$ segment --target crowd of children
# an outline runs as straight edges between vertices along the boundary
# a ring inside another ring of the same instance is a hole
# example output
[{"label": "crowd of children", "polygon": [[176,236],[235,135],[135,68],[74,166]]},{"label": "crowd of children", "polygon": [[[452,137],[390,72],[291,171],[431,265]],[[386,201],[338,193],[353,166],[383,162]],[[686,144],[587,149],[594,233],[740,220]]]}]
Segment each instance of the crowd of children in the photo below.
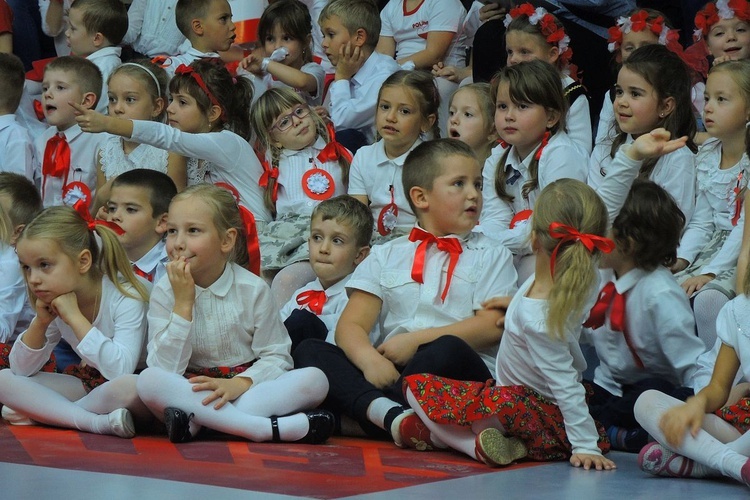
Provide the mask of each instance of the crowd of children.
[{"label": "crowd of children", "polygon": [[[36,64],[28,74],[16,56],[0,53],[0,402],[3,418],[13,425],[43,424],[129,438],[141,432],[163,432],[176,444],[196,438],[203,427],[255,441],[321,444],[334,434],[365,435],[419,450],[453,449],[494,467],[521,460],[569,460],[573,466],[606,471],[617,466],[604,455],[611,449],[637,453],[640,467],[649,474],[677,477],[728,476],[749,485],[750,360],[743,333],[750,282],[750,223],[745,215],[750,155],[750,1],[710,1],[696,14],[694,44],[684,49],[671,22],[659,11],[637,7],[612,21],[608,40],[616,72],[597,119],[574,60],[566,24],[535,2],[493,6],[454,0],[271,0],[262,14],[254,47],[238,46],[228,0],[134,0],[127,10],[120,0],[39,0],[45,33],[55,37],[59,57]],[[472,81],[471,39],[487,16],[502,15],[507,63],[489,82]]]}]

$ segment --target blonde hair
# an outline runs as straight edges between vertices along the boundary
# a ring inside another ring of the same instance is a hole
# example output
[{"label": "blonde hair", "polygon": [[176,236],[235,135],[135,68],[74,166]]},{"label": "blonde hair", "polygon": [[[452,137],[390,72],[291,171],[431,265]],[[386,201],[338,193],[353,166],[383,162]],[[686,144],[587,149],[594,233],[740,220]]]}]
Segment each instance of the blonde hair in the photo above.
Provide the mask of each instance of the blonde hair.
[{"label": "blonde hair", "polygon": [[[307,105],[303,98],[292,89],[287,87],[277,87],[264,92],[253,105],[250,112],[250,123],[255,132],[259,145],[260,154],[270,153],[271,167],[278,167],[280,157],[283,149],[274,145],[271,136],[271,129],[278,118],[292,107],[300,105]],[[316,112],[310,109],[310,115],[316,128],[318,136],[323,138],[327,144],[331,140],[325,123]],[[269,179],[264,195],[264,201],[266,206],[275,216],[276,212],[275,202],[272,195],[277,179]],[[344,186],[348,186],[348,181],[350,162],[341,155],[338,161],[341,169]]]},{"label": "blonde hair", "polygon": [[[728,74],[738,87],[746,107],[750,107],[750,60],[744,59],[739,60],[732,60],[723,62],[712,67],[708,73],[709,76],[714,73],[724,72]],[[750,117],[746,116],[745,139],[745,149],[746,153],[750,158]]]},{"label": "blonde hair", "polygon": [[494,100],[492,96],[491,85],[486,82],[476,82],[458,88],[452,95],[449,102],[449,107],[453,104],[453,100],[458,93],[464,91],[471,91],[476,98],[481,116],[484,123],[484,127],[487,137],[487,150],[481,153],[489,152],[497,137],[494,122]]},{"label": "blonde hair", "polygon": [[584,183],[577,180],[564,178],[556,181],[546,186],[537,199],[532,218],[532,230],[541,249],[550,254],[559,245],[554,268],[553,285],[549,295],[547,319],[547,325],[553,338],[563,339],[566,326],[580,318],[590,295],[597,283],[597,270],[598,250],[590,251],[579,241],[562,242],[550,235],[550,225],[555,222],[570,226],[582,233],[604,236],[607,229],[607,213],[605,205],[593,189]]},{"label": "blonde hair", "polygon": [[201,200],[208,206],[212,213],[212,221],[219,234],[224,234],[230,229],[237,229],[237,239],[227,260],[247,268],[249,264],[249,257],[246,244],[248,236],[245,229],[237,202],[232,194],[227,190],[212,184],[196,184],[177,194],[172,200],[170,208],[177,202],[193,198],[197,198]]},{"label": "blonde hair", "polygon": [[[92,279],[97,280],[106,275],[123,295],[136,299],[140,299],[147,302],[149,298],[146,288],[135,276],[128,258],[115,232],[102,225],[96,225],[93,230],[88,227],[89,223],[73,208],[65,206],[54,206],[44,210],[25,227],[18,240],[36,240],[45,239],[54,241],[63,253],[75,261],[83,250],[88,250],[92,255],[92,265],[89,272]],[[123,285],[128,283],[136,291],[137,295]],[[99,236],[101,243],[101,249],[95,236]]]},{"label": "blonde hair", "polygon": [[0,248],[6,245],[10,246],[11,240],[11,236],[13,231],[13,227],[9,217],[7,213],[3,209],[0,204]]}]

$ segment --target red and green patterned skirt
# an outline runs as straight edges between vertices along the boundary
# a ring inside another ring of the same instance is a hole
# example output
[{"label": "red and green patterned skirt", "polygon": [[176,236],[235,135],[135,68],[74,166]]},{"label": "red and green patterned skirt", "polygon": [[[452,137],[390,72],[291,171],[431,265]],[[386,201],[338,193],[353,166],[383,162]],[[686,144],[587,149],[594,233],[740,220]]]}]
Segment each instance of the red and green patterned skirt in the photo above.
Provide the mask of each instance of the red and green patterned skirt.
[{"label": "red and green patterned skirt", "polygon": [[[435,423],[469,426],[472,422],[493,416],[496,416],[507,433],[522,440],[529,450],[528,457],[533,460],[544,461],[565,460],[571,456],[572,447],[568,439],[562,414],[558,406],[532,389],[522,386],[495,386],[493,379],[485,383],[454,380],[427,374],[407,376],[404,381],[405,388],[410,389],[425,413]],[[597,422],[598,446],[602,453],[607,453],[611,447],[603,427]]]},{"label": "red and green patterned skirt", "polygon": [[92,391],[95,388],[107,382],[107,379],[94,367],[87,365],[70,365],[63,370],[64,374],[73,376],[80,379],[87,393]]},{"label": "red and green patterned skirt", "polygon": [[[10,352],[12,348],[13,344],[11,343],[0,343],[0,369],[5,369],[10,368],[9,359]],[[52,353],[49,360],[44,364],[40,370],[44,372],[52,373],[56,372],[56,362],[55,358],[54,353]]]},{"label": "red and green patterned skirt", "polygon": [[189,369],[184,373],[184,377],[190,379],[197,376],[204,376],[212,378],[217,378],[230,379],[239,374],[242,373],[252,366],[256,360],[233,367],[216,367]]},{"label": "red and green patterned skirt", "polygon": [[718,416],[729,423],[736,428],[739,432],[744,433],[750,429],[750,397],[745,397],[737,401],[734,405],[723,407],[713,412]]}]

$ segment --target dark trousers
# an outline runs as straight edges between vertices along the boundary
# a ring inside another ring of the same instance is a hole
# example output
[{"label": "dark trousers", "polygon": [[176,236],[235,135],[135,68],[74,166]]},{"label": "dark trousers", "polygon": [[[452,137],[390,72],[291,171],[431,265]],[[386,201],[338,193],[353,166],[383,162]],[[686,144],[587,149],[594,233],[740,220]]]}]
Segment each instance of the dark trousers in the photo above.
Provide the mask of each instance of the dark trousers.
[{"label": "dark trousers", "polygon": [[293,311],[284,323],[292,342],[291,350],[292,354],[303,340],[310,339],[325,340],[328,334],[327,326],[315,314],[308,310],[304,309],[298,309]]},{"label": "dark trousers", "polygon": [[367,420],[367,409],[374,400],[380,397],[386,397],[403,405],[407,405],[402,391],[403,377],[420,373],[428,373],[459,380],[484,381],[491,378],[491,374],[478,354],[463,340],[454,336],[444,336],[419,347],[416,353],[406,366],[399,367],[401,375],[395,383],[382,389],[376,387],[366,380],[362,372],[350,362],[343,350],[336,346],[320,340],[310,339],[302,341],[293,354],[296,368],[314,366],[322,370],[327,376],[330,386],[328,395],[322,406],[338,415],[343,414],[354,418],[369,436],[381,438],[388,437],[386,433]]},{"label": "dark trousers", "polygon": [[639,428],[640,424],[636,421],[633,410],[636,401],[643,392],[653,389],[662,392],[682,401],[693,395],[692,389],[685,387],[676,387],[670,382],[657,378],[647,378],[630,385],[622,386],[623,395],[619,397],[612,394],[605,389],[592,382],[588,382],[593,389],[594,394],[589,400],[589,407],[592,417],[603,425],[605,429],[613,425],[629,429]]}]

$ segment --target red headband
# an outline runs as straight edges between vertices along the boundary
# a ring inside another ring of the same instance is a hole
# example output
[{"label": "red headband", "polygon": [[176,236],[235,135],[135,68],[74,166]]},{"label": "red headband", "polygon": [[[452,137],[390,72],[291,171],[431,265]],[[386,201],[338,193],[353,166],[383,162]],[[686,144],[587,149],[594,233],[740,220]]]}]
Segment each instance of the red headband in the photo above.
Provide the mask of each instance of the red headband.
[{"label": "red headband", "polygon": [[89,208],[85,200],[80,199],[72,206],[87,223],[88,228],[90,231],[94,231],[97,225],[105,226],[115,232],[118,236],[126,233],[118,224],[100,219],[94,219],[89,212]]},{"label": "red headband", "polygon": [[611,253],[615,248],[615,243],[610,239],[593,234],[581,233],[576,229],[570,226],[556,222],[552,222],[549,227],[549,235],[553,238],[561,240],[555,247],[550,258],[550,273],[554,278],[554,268],[557,254],[561,246],[565,243],[579,241],[586,247],[589,252],[593,252],[595,248],[605,253]]},{"label": "red headband", "polygon": [[221,118],[224,122],[228,119],[224,108],[209,89],[205,82],[199,73],[195,71],[193,67],[181,63],[175,70],[175,75],[188,75],[192,77],[209,99],[212,104],[218,107],[221,111]]}]

